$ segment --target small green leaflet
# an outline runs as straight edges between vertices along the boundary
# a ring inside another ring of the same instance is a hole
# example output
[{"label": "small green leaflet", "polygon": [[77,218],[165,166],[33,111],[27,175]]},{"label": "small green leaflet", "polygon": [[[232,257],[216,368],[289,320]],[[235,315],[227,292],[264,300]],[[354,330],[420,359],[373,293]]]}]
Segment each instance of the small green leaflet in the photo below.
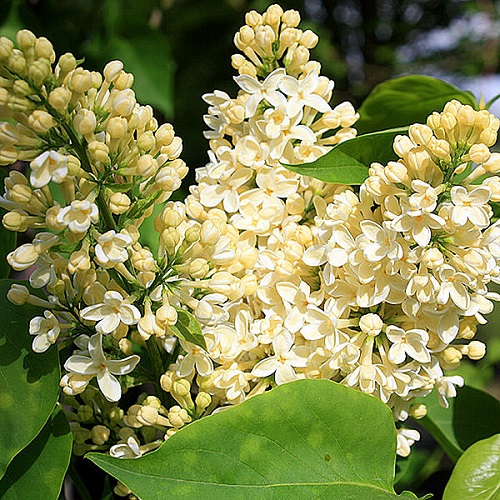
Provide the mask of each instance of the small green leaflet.
[{"label": "small green leaflet", "polygon": [[178,315],[178,319],[175,325],[170,327],[170,331],[177,337],[181,339],[192,343],[201,347],[206,350],[207,348],[200,326],[193,315],[185,310],[180,308],[175,308]]},{"label": "small green leaflet", "polygon": [[299,165],[284,165],[291,171],[304,175],[316,178],[325,182],[350,185],[361,185],[368,176],[369,167],[374,162],[385,164],[389,161],[397,159],[393,149],[393,143],[396,136],[406,133],[408,129],[404,127],[366,134],[343,142],[335,146],[327,153],[313,162]]}]

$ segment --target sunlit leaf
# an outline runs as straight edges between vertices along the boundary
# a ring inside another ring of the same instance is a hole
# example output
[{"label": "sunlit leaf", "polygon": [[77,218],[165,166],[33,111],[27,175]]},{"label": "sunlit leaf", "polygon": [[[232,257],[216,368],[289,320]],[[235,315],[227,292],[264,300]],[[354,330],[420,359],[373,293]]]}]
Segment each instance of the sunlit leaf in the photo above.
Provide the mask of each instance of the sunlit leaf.
[{"label": "sunlit leaf", "polygon": [[443,500],[473,499],[482,500],[498,500],[500,497],[500,433],[489,438],[475,443],[467,449],[457,463],[454,469],[444,492]]},{"label": "sunlit leaf", "polygon": [[162,498],[244,499],[291,498],[330,498],[338,500],[354,499],[369,500],[399,498],[416,498],[413,494],[405,492],[399,496],[394,493],[393,487],[396,443],[394,422],[390,410],[377,399],[327,380],[302,380],[280,386],[267,393],[256,396],[235,407],[192,423],[165,442],[159,450],[137,460],[118,460],[102,454],[93,453],[86,455],[96,464],[122,482],[143,500]]},{"label": "sunlit leaf", "polygon": [[408,126],[414,123],[425,123],[427,117],[435,111],[441,111],[447,102],[454,98],[477,109],[477,104],[473,94],[467,91],[463,91],[448,83],[432,77],[420,75],[410,75],[388,80],[377,85],[364,101],[359,109],[360,119],[355,125],[358,132],[362,134],[394,127]]},{"label": "sunlit leaf", "polygon": [[343,142],[333,147],[330,151],[313,162],[299,165],[284,165],[290,170],[297,173],[319,179],[325,182],[352,185],[362,184],[367,177],[370,165],[374,162],[385,164],[389,161],[396,159],[396,155],[393,150],[393,144],[395,136],[406,133],[407,128],[398,128],[362,135]]},{"label": "sunlit leaf", "polygon": [[180,339],[185,340],[201,347],[206,350],[207,348],[200,326],[193,315],[185,310],[180,308],[176,308],[178,316],[178,320],[176,324],[170,328],[171,332]]}]

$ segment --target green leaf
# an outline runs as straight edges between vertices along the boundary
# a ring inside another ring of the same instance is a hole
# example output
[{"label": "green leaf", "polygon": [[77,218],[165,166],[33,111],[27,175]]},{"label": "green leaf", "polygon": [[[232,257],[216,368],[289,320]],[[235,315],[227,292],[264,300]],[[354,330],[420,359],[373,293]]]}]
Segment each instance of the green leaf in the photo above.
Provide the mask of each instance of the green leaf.
[{"label": "green leaf", "polygon": [[133,88],[137,95],[138,101],[142,104],[149,104],[165,115],[171,116],[173,112],[173,89],[174,63],[169,54],[170,50],[167,39],[158,31],[144,31],[139,35],[126,38],[112,38],[106,52],[124,63],[124,70],[135,75]]},{"label": "green leaf", "polygon": [[159,450],[137,460],[118,460],[102,454],[91,453],[87,455],[93,462],[122,482],[143,500],[162,498],[245,499],[290,498],[330,498],[338,500],[354,499],[369,500],[399,498],[404,499],[417,498],[407,491],[399,496],[393,490],[396,442],[395,428],[390,410],[377,399],[327,380],[301,380],[280,386],[268,392],[254,397],[235,407],[201,419],[187,426],[165,442]]},{"label": "green leaf", "polygon": [[411,452],[409,456],[404,458],[397,457],[397,464],[395,482],[394,483],[396,490],[402,490],[411,487],[411,485],[416,483],[421,474],[423,467],[430,460],[430,451],[418,449],[416,446]]},{"label": "green leaf", "polygon": [[477,442],[467,449],[455,466],[450,479],[444,491],[443,500],[471,499],[484,500],[498,500],[500,497],[500,433],[487,439]]},{"label": "green leaf", "polygon": [[450,84],[435,78],[419,75],[410,75],[388,80],[376,86],[364,101],[359,109],[360,118],[355,125],[358,132],[362,134],[388,128],[408,126],[414,123],[426,123],[426,118],[435,111],[441,111],[446,103],[455,98],[464,104],[468,104],[477,110],[477,103],[471,92],[461,90]]},{"label": "green leaf", "polygon": [[7,466],[14,456],[33,440],[50,417],[58,398],[60,373],[57,348],[53,347],[43,354],[37,354],[31,350],[32,338],[28,332],[30,319],[42,311],[28,305],[16,307],[5,298],[13,280],[0,280],[0,309],[3,313],[0,326],[0,477],[3,475]]},{"label": "green leaf", "polygon": [[433,437],[453,462],[456,462],[463,452],[455,436],[453,425],[453,416],[454,398],[449,398],[449,408],[444,408],[440,405],[435,390],[430,395],[417,401],[427,405],[427,415],[418,421],[427,431],[431,433]]},{"label": "green leaf", "polygon": [[57,499],[61,490],[66,471],[70,462],[72,447],[72,437],[67,420],[62,410],[57,408],[36,438],[13,459],[0,483],[0,497],[5,500],[42,500]]},{"label": "green leaf", "polygon": [[206,350],[207,348],[200,326],[194,316],[190,313],[183,309],[175,307],[178,317],[177,323],[174,326],[170,327],[171,332],[177,337],[181,339],[192,343],[201,347]]},{"label": "green leaf", "polygon": [[500,403],[496,398],[485,392],[468,386],[464,386],[457,391],[457,395],[454,402],[453,413],[453,429],[458,443],[464,450],[477,441],[484,439],[500,432]]},{"label": "green leaf", "polygon": [[313,162],[299,165],[283,165],[288,169],[294,172],[319,179],[325,182],[352,185],[361,185],[368,176],[368,170],[372,162],[379,162],[383,164],[395,159],[396,155],[393,150],[393,143],[396,136],[407,132],[407,128],[398,128],[362,135],[336,145],[327,153]]}]

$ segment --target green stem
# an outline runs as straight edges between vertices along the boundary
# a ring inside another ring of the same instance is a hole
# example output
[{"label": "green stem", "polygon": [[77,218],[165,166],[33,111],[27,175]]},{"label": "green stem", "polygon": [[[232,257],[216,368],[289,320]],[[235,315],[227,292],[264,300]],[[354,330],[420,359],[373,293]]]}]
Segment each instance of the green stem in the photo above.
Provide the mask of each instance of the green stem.
[{"label": "green stem", "polygon": [[486,103],[485,108],[488,109],[492,106],[491,105],[499,99],[500,99],[500,94],[498,94],[489,101]]},{"label": "green stem", "polygon": [[152,372],[154,377],[153,384],[154,382],[155,390],[156,394],[163,403],[165,403],[165,398],[166,394],[161,387],[160,382],[161,377],[165,371],[163,361],[160,353],[158,344],[155,336],[153,336],[147,340],[145,344],[148,355],[150,360]]}]

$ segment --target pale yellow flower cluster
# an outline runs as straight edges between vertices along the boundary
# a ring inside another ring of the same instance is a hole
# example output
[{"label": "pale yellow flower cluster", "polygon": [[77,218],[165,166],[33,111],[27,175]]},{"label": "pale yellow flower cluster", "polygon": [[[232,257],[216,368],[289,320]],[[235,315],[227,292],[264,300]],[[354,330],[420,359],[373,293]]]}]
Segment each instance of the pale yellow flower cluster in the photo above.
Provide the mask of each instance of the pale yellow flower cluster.
[{"label": "pale yellow flower cluster", "polygon": [[[65,372],[60,383],[64,393],[71,396],[82,394],[94,378],[107,401],[119,402],[123,387],[140,385],[145,377],[133,375],[140,359],[137,346],[146,346],[150,358],[179,349],[175,334],[182,336],[174,327],[178,322],[178,311],[194,311],[199,319],[208,321],[220,302],[239,299],[255,291],[256,281],[253,276],[237,277],[232,274],[242,268],[236,248],[241,236],[218,214],[203,222],[188,219],[182,202],[166,202],[188,171],[181,158],[182,143],[170,124],[158,125],[150,107],[139,105],[131,88],[133,78],[118,60],[107,64],[102,74],[82,69],[71,54],[64,54],[55,65],[56,57],[49,41],[23,29],[17,35],[17,48],[6,38],[0,38],[0,112],[5,121],[0,121],[0,163],[10,164],[20,160],[29,161],[28,174],[14,168],[5,180],[5,191],[0,203],[7,211],[2,222],[8,230],[23,232],[30,230],[29,240],[8,254],[7,260],[15,271],[27,271],[31,287],[45,290],[47,299],[34,296],[25,285],[13,285],[7,297],[16,304],[33,303],[45,308],[43,315],[31,319],[29,331],[35,352],[44,352],[53,345],[77,347],[64,363]],[[140,225],[160,203],[163,207],[153,222],[159,241],[156,255],[141,243]],[[159,361],[159,372],[149,376],[158,384],[163,361]],[[216,272],[215,266],[226,266],[223,272]]]},{"label": "pale yellow flower cluster", "polygon": [[[197,182],[185,204],[192,218],[209,220],[214,209],[226,212],[229,223],[240,231],[242,256],[255,247],[239,273],[256,276],[258,284],[255,295],[224,303],[210,326],[202,325],[210,357],[188,375],[181,370],[182,356],[171,370],[213,397],[212,406],[238,403],[271,386],[300,378],[329,378],[378,397],[392,408],[396,420],[423,416],[426,409],[411,402],[435,389],[443,405],[456,394],[455,386],[464,384],[461,377],[446,375],[444,371],[458,367],[463,356],[476,360],[485,355],[485,345],[473,339],[477,327],[500,297],[488,290],[489,282],[499,282],[499,223],[491,224],[492,210],[488,202],[500,200],[500,155],[489,150],[496,140],[499,122],[492,114],[451,101],[442,112],[429,116],[427,125],[412,125],[407,136],[397,136],[393,147],[400,159],[385,166],[374,163],[358,194],[350,187],[331,186],[291,173],[280,165],[313,160],[328,150],[327,145],[356,135],[351,128],[358,116],[347,102],[332,110],[328,104],[333,84],[319,74],[319,66],[307,56],[298,71],[296,65],[290,75],[287,58],[279,43],[290,28],[286,20],[298,16],[272,5],[265,14],[248,13],[247,24],[236,36],[236,44],[250,60],[234,57],[241,74],[235,78],[240,90],[235,99],[220,91],[204,97],[210,105],[207,117],[210,163],[197,171]],[[398,437],[399,454],[406,455],[419,433],[401,428]]]}]

